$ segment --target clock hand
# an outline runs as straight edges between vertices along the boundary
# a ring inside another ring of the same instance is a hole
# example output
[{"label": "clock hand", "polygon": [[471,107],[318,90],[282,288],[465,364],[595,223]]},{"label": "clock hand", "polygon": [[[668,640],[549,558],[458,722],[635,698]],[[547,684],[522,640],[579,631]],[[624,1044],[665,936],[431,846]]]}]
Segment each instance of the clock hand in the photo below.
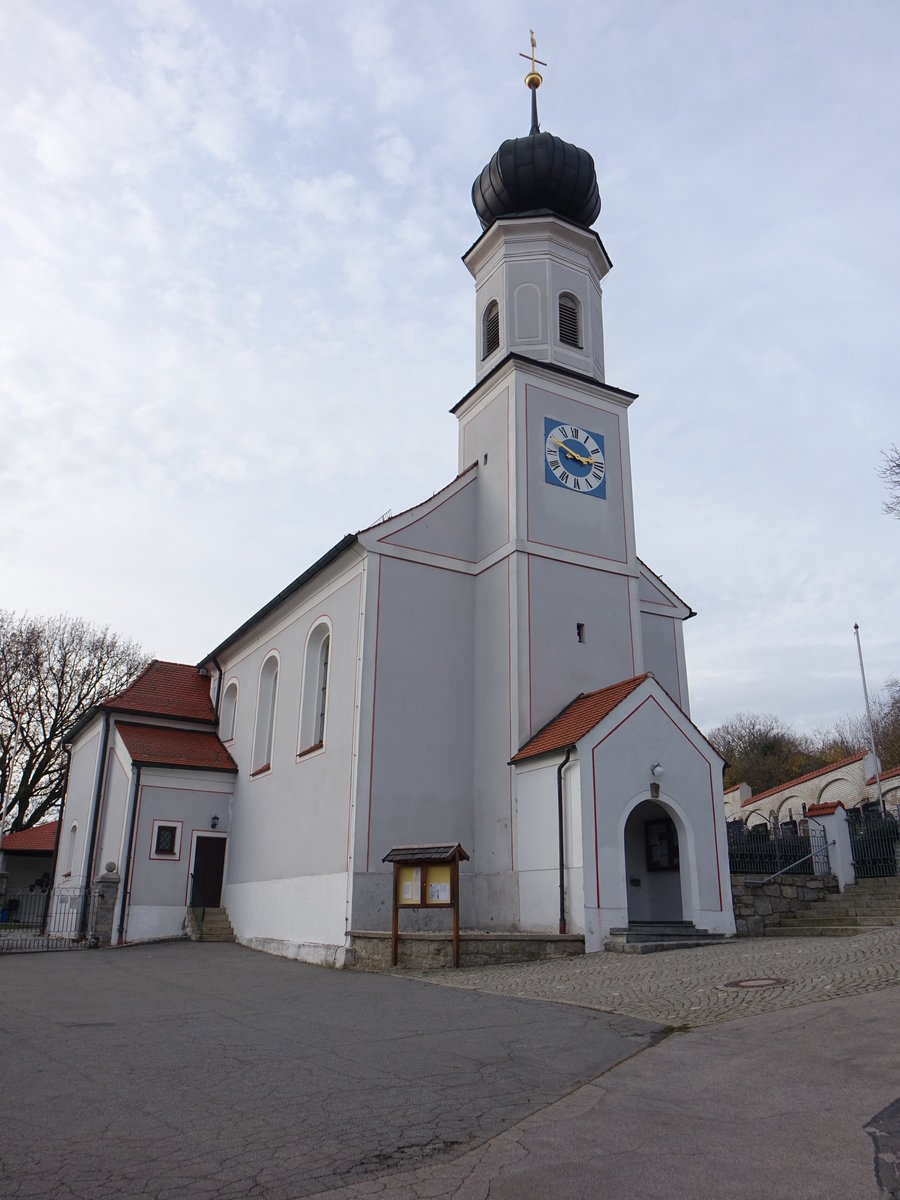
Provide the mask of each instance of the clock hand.
[{"label": "clock hand", "polygon": [[567,457],[578,461],[585,465],[593,466],[594,462],[592,458],[587,458],[573,451],[557,438],[553,437],[552,440],[565,451]]}]

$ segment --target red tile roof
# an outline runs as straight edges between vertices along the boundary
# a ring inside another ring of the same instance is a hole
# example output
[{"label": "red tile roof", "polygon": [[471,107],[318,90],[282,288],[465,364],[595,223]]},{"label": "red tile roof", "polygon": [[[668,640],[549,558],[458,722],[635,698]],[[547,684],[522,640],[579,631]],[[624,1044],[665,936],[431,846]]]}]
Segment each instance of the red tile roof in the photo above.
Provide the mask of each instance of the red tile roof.
[{"label": "red tile roof", "polygon": [[806,811],[806,817],[814,817],[834,814],[838,808],[844,808],[842,801],[833,801],[814,804],[810,805]]},{"label": "red tile roof", "polygon": [[153,660],[129,687],[104,701],[102,707],[111,710],[139,713],[143,715],[164,716],[200,721],[214,722],[215,715],[210,696],[210,681],[208,676],[201,675],[197,667],[192,665]]},{"label": "red tile roof", "polygon": [[532,737],[512,758],[511,762],[517,762],[568,747],[574,744],[611,712],[648,677],[646,673],[589,693],[582,693]]},{"label": "red tile roof", "polygon": [[193,731],[117,722],[116,727],[133,761],[141,765],[237,772],[238,767],[215,733],[202,731]]},{"label": "red tile roof", "polygon": [[59,822],[52,821],[36,825],[30,828],[6,834],[0,843],[0,848],[4,852],[39,853],[52,853],[55,847],[56,838]]},{"label": "red tile roof", "polygon": [[[893,779],[900,776],[900,766],[886,771],[882,771],[878,778],[882,781]],[[866,781],[867,786],[873,786],[876,781],[875,774],[868,779]]]},{"label": "red tile roof", "polygon": [[759,800],[784,791],[815,778],[843,768],[861,760],[865,757],[865,751],[836,762],[831,763],[762,792],[751,796],[742,802],[742,807],[753,805]]}]

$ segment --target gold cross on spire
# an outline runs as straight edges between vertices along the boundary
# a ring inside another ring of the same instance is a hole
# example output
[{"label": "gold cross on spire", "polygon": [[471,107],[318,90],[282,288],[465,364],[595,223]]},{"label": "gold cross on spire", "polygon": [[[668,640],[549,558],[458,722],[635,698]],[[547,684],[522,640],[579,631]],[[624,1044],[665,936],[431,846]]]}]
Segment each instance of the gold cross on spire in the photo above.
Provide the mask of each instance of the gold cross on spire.
[{"label": "gold cross on spire", "polygon": [[533,30],[530,30],[531,53],[528,54],[520,52],[519,56],[530,60],[531,64],[531,71],[526,75],[525,80],[526,85],[533,91],[542,84],[542,77],[536,70],[536,63],[544,66],[548,65],[545,61],[536,59],[535,55],[536,47],[536,39]]}]

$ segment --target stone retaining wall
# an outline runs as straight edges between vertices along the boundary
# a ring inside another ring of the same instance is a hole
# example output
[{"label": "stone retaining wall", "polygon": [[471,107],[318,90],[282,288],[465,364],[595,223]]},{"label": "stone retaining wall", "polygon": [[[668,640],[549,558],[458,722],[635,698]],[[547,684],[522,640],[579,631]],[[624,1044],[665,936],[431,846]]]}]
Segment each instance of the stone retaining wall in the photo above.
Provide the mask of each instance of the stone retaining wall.
[{"label": "stone retaining wall", "polygon": [[[515,933],[482,933],[460,931],[460,966],[475,966],[585,954],[584,935],[548,935]],[[418,970],[452,966],[452,941],[450,932],[407,932],[400,935],[398,950],[398,967]],[[351,950],[344,965],[376,970],[391,968],[391,933],[378,931],[350,931]]]},{"label": "stone retaining wall", "polygon": [[[836,877],[829,874],[817,876],[790,874],[785,873],[759,887],[759,881],[766,877],[761,874],[731,874],[731,883],[737,936],[762,936],[770,928],[780,926],[783,913],[809,910],[813,904],[840,890]],[[750,885],[756,880],[756,886]]]}]

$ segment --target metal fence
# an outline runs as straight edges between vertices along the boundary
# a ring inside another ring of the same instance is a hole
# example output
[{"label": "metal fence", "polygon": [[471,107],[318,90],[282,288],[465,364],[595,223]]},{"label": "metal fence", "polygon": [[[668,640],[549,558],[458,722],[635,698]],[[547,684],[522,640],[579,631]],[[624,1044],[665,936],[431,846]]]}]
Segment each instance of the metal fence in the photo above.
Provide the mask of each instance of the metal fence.
[{"label": "metal fence", "polygon": [[858,809],[847,812],[853,864],[856,878],[870,878],[889,877],[897,874],[897,848],[900,841],[900,826],[890,811],[885,814]]},{"label": "metal fence", "polygon": [[728,822],[728,844],[730,869],[732,873],[773,875],[783,873],[812,875],[829,869],[827,844],[823,831],[810,824],[806,832],[790,829],[772,829],[767,826],[759,825],[749,829],[742,821]]},{"label": "metal fence", "polygon": [[96,946],[95,921],[97,902],[96,888],[72,888],[42,889],[38,888],[8,891],[0,901],[0,953],[81,949]]}]

